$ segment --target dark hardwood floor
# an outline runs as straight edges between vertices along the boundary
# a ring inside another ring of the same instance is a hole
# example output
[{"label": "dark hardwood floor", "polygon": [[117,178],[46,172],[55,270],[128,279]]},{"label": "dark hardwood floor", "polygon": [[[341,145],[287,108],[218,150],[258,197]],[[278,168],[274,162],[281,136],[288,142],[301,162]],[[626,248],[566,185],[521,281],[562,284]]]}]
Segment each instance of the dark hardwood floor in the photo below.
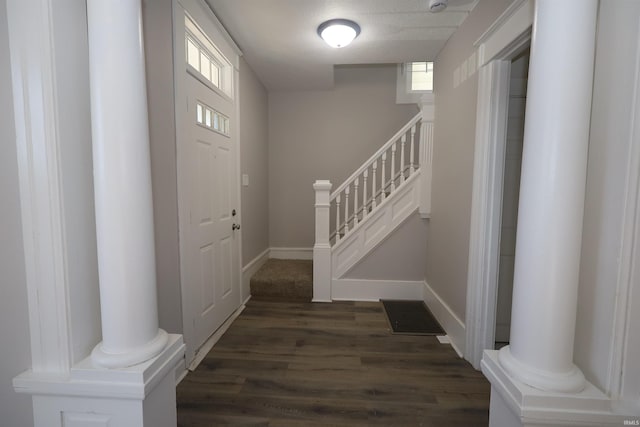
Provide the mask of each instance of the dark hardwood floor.
[{"label": "dark hardwood floor", "polygon": [[326,304],[250,301],[244,311],[195,371],[188,374],[177,388],[179,426],[255,425],[260,426],[487,426],[490,387],[483,375],[457,356],[451,346],[441,344],[432,336],[390,335],[381,303],[341,302]]}]

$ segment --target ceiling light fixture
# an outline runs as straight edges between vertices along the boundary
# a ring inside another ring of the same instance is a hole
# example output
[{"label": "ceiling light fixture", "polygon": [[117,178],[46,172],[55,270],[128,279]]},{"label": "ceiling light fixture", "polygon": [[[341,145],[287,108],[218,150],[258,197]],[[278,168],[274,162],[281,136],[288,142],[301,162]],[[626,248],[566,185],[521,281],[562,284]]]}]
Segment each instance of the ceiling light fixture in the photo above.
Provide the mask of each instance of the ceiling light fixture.
[{"label": "ceiling light fixture", "polygon": [[429,8],[432,13],[437,13],[442,11],[447,8],[448,2],[448,0],[430,0],[429,4]]},{"label": "ceiling light fixture", "polygon": [[356,23],[350,20],[344,19],[332,19],[321,24],[317,30],[319,36],[330,46],[334,48],[341,48],[346,46],[352,42],[360,33],[360,26]]}]

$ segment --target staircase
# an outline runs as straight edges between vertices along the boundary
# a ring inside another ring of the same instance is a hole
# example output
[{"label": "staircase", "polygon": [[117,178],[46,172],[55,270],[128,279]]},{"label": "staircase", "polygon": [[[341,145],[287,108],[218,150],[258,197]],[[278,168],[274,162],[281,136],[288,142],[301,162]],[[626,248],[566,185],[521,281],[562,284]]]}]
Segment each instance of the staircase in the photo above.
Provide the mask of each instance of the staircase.
[{"label": "staircase", "polygon": [[263,300],[269,300],[293,302],[310,302],[312,298],[313,268],[312,260],[292,260],[270,259],[250,278],[250,287],[252,299]]},{"label": "staircase", "polygon": [[[335,298],[344,298],[349,292],[342,291],[345,282],[341,279],[390,235],[399,226],[418,210],[423,218],[428,218],[430,213],[432,139],[433,129],[433,109],[424,109],[404,126],[346,180],[332,192],[332,184],[324,179],[315,182],[316,236],[313,259],[313,301],[331,301]],[[368,294],[366,289],[360,294],[362,299],[377,299],[376,290],[372,288]]]}]

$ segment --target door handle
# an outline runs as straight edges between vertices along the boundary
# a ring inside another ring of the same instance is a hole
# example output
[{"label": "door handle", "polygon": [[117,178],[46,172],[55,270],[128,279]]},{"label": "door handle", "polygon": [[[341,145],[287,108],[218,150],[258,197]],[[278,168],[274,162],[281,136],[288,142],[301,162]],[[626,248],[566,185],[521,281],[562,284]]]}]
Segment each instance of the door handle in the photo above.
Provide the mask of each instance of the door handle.
[{"label": "door handle", "polygon": [[240,224],[235,224],[235,222],[232,226],[232,231],[237,230],[241,229]]}]

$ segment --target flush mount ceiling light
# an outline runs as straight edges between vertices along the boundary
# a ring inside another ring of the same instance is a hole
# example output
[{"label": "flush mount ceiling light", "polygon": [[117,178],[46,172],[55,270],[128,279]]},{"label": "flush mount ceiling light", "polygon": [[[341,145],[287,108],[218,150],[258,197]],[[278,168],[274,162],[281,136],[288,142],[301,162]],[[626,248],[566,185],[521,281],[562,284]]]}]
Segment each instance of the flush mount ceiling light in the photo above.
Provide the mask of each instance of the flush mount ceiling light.
[{"label": "flush mount ceiling light", "polygon": [[437,13],[442,11],[446,8],[448,4],[448,0],[430,0],[429,4],[429,8],[432,13]]},{"label": "flush mount ceiling light", "polygon": [[360,26],[356,23],[350,20],[342,19],[332,19],[321,24],[317,30],[319,36],[330,46],[334,48],[341,48],[351,43],[360,33]]}]

